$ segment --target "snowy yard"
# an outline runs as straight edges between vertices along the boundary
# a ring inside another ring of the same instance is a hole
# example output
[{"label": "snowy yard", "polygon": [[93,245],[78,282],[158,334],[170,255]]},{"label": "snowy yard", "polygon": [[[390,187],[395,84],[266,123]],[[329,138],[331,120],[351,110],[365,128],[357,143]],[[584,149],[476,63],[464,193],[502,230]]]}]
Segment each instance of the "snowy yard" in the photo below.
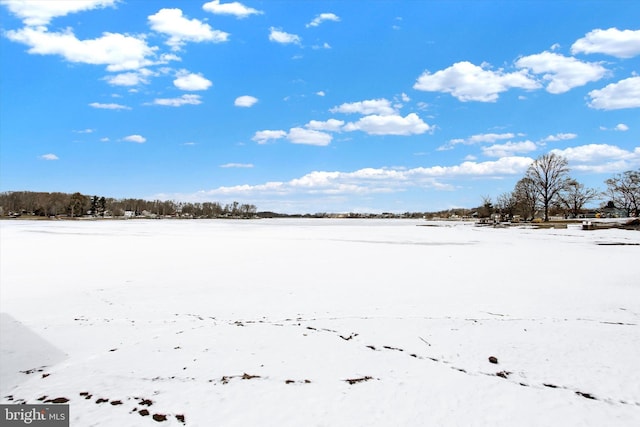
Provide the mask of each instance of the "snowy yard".
[{"label": "snowy yard", "polygon": [[59,398],[69,399],[72,426],[133,426],[156,425],[191,426],[640,426],[640,233],[636,231],[564,229],[486,228],[463,222],[437,223],[409,220],[276,219],[251,221],[204,220],[54,221],[0,221],[1,403],[38,403]]}]

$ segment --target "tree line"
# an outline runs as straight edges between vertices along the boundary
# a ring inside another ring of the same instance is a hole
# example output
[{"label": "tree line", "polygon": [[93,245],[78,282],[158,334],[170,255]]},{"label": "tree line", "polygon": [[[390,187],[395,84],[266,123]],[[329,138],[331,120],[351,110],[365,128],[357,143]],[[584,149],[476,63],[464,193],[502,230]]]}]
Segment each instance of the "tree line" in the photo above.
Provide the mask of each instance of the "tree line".
[{"label": "tree line", "polygon": [[0,193],[0,215],[7,216],[15,216],[28,215],[42,217],[80,217],[89,215],[95,217],[121,217],[125,216],[164,217],[209,218],[222,218],[227,217],[250,218],[255,216],[258,208],[252,204],[242,204],[236,201],[224,205],[217,202],[185,203],[168,200],[148,200],[128,198],[120,199],[84,195],[78,192],[72,194],[59,192],[50,193],[46,192],[14,191]]},{"label": "tree line", "polygon": [[[399,217],[408,218],[442,216],[468,217],[474,215],[484,219],[496,214],[506,221],[517,216],[525,220],[540,217],[547,222],[553,214],[576,218],[585,213],[585,207],[594,200],[605,200],[600,209],[614,216],[640,216],[640,169],[627,171],[615,175],[605,181],[606,191],[589,188],[571,177],[567,159],[555,153],[548,153],[537,158],[530,166],[511,192],[500,194],[494,202],[489,196],[483,196],[481,206],[470,209],[463,208],[439,212],[407,212]],[[5,216],[33,215],[43,217],[59,216],[76,217],[88,215],[97,217],[112,216],[116,217],[123,216],[210,218],[237,217],[243,218],[289,216],[272,212],[257,212],[256,205],[234,202],[223,205],[217,202],[187,203],[172,201],[133,199],[118,199],[84,195],[76,193],[13,191],[0,194],[0,215]],[[328,214],[315,214],[321,218]],[[392,218],[398,215],[387,214]]]},{"label": "tree line", "polygon": [[537,158],[530,166],[523,177],[517,182],[513,191],[499,195],[494,204],[489,196],[484,196],[482,206],[478,208],[479,216],[486,217],[496,213],[508,220],[516,215],[524,219],[533,219],[539,211],[543,220],[548,222],[551,214],[577,218],[583,214],[588,203],[595,200],[607,200],[600,209],[608,211],[613,215],[636,216],[640,215],[640,169],[617,174],[605,181],[606,191],[602,192],[592,188],[588,188],[571,177],[567,158],[553,153],[548,153]]}]

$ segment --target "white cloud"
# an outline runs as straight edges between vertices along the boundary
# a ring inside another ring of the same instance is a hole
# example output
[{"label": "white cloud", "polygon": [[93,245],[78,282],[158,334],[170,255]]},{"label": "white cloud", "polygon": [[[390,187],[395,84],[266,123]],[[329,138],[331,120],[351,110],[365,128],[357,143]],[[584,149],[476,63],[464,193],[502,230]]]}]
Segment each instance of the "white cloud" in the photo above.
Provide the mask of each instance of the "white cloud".
[{"label": "white cloud", "polygon": [[598,161],[604,159],[622,159],[632,157],[633,153],[616,146],[605,144],[590,144],[576,147],[570,147],[563,149],[557,149],[551,150],[551,152],[564,156],[570,161],[580,162],[584,163]]},{"label": "white cloud", "polygon": [[95,132],[95,130],[94,129],[86,128],[88,129],[79,130],[75,130],[72,132],[79,134],[90,134]]},{"label": "white cloud", "polygon": [[413,87],[417,90],[425,91],[449,93],[462,102],[472,101],[489,102],[495,102],[498,98],[500,93],[515,88],[530,90],[539,88],[540,84],[529,76],[525,70],[506,74],[502,69],[495,71],[488,69],[486,65],[478,66],[466,61],[454,64],[446,69],[438,71],[432,74],[426,71],[419,77]]},{"label": "white cloud", "polygon": [[605,110],[612,110],[630,108],[636,108],[640,107],[640,76],[634,76],[608,85],[601,89],[592,91],[588,94],[591,99],[588,104],[590,108]]},{"label": "white cloud", "polygon": [[473,135],[462,142],[467,145],[486,142],[487,143],[492,143],[501,140],[514,138],[516,135],[512,133],[504,133],[500,134],[492,133],[485,134],[479,134]]},{"label": "white cloud", "polygon": [[130,110],[131,108],[127,106],[115,103],[102,103],[94,102],[89,104],[89,106],[99,109],[123,110]]},{"label": "white cloud", "polygon": [[482,151],[485,156],[494,157],[505,157],[510,156],[514,154],[521,153],[526,153],[534,151],[539,147],[535,143],[531,141],[513,142],[510,141],[503,144],[496,144],[486,147],[482,147]]},{"label": "white cloud", "polygon": [[425,133],[432,128],[421,119],[416,113],[411,113],[404,117],[397,115],[371,115],[363,117],[356,122],[346,124],[343,129],[349,131],[359,130],[372,135],[412,135]]},{"label": "white cloud", "polygon": [[172,61],[180,61],[183,59],[182,58],[173,53],[164,53],[160,55],[160,59],[155,63],[158,64],[165,64]]},{"label": "white cloud", "polygon": [[312,120],[304,126],[307,127],[305,128],[322,131],[339,132],[341,129],[345,122],[341,120],[334,119],[330,119],[326,121],[322,121]]},{"label": "white cloud", "polygon": [[550,152],[566,157],[569,160],[572,170],[588,173],[611,173],[620,172],[633,169],[640,167],[640,147],[635,147],[634,151],[630,151],[616,146],[605,144],[590,144],[585,146],[571,147],[561,150],[557,149]]},{"label": "white cloud", "polygon": [[610,28],[606,30],[600,29],[596,29],[586,34],[583,38],[579,39],[572,45],[571,50],[572,54],[584,53],[588,54],[595,53],[601,53],[620,58],[630,58],[640,54],[640,30],[619,30],[616,28]]},{"label": "white cloud", "polygon": [[308,129],[297,127],[291,128],[287,135],[287,139],[291,142],[295,144],[300,144],[320,146],[326,146],[330,144],[332,140],[332,135],[319,131],[311,129]]},{"label": "white cloud", "polygon": [[107,70],[113,72],[138,69],[151,64],[149,57],[153,56],[156,48],[149,47],[143,37],[137,37],[115,33],[104,33],[100,38],[79,41],[70,29],[60,32],[49,33],[45,27],[27,27],[19,30],[10,30],[5,33],[10,40],[24,44],[30,47],[28,52],[32,54],[51,55],[59,55],[71,62],[98,65],[107,65]]},{"label": "white cloud", "polygon": [[323,97],[327,94],[323,91],[319,91],[315,93],[317,94],[316,95]]},{"label": "white cloud", "polygon": [[532,163],[533,159],[526,157],[512,156],[514,157],[504,157],[494,161],[478,162],[470,161],[466,161],[459,165],[451,166],[436,166],[428,168],[420,168],[414,169],[415,173],[436,177],[449,177],[449,178],[466,176],[475,177],[481,177],[505,175],[517,175],[525,171]]},{"label": "white cloud", "polygon": [[105,77],[105,79],[110,85],[119,86],[136,86],[142,84],[148,84],[149,82],[148,77],[154,74],[149,70],[143,68],[134,72],[130,72],[122,73],[115,75]]},{"label": "white cloud", "polygon": [[251,107],[256,104],[259,100],[255,97],[247,95],[243,95],[245,96],[240,96],[235,99],[234,104],[235,106],[240,107]]},{"label": "white cloud", "polygon": [[264,12],[246,6],[238,2],[233,2],[220,4],[220,0],[214,0],[206,3],[202,6],[203,10],[210,12],[214,14],[225,15],[231,15],[241,19],[256,14],[261,14]]},{"label": "white cloud", "polygon": [[365,168],[350,172],[330,171],[314,171],[297,178],[285,182],[279,181],[255,185],[241,185],[229,187],[221,187],[201,193],[209,196],[224,195],[222,196],[274,195],[281,196],[291,194],[318,194],[337,195],[385,193],[404,191],[413,187],[447,189],[451,188],[441,180],[457,178],[490,178],[507,176],[516,176],[525,172],[534,159],[526,157],[505,157],[495,161],[479,162],[467,161],[459,165],[447,166],[420,167],[411,169],[393,168]]},{"label": "white cloud", "polygon": [[333,137],[329,134],[314,129],[306,128],[294,127],[287,132],[283,130],[269,130],[257,131],[251,139],[259,144],[265,144],[271,141],[277,140],[285,138],[292,143],[296,144],[300,144],[322,146],[330,145]]},{"label": "white cloud", "polygon": [[342,104],[342,105],[331,108],[329,112],[336,113],[342,113],[346,114],[357,113],[364,115],[376,114],[379,115],[392,115],[396,114],[396,111],[389,100],[382,98],[380,99],[375,99]]},{"label": "white cloud", "polygon": [[275,27],[270,27],[269,41],[276,42],[282,44],[301,44],[301,39],[298,35],[287,33]]},{"label": "white cloud", "polygon": [[284,183],[280,182],[267,182],[266,184],[250,185],[223,186],[212,190],[198,192],[195,196],[181,196],[180,200],[191,199],[196,199],[200,196],[212,196],[214,195],[219,196],[236,195],[259,194],[278,194],[283,195],[287,193],[286,189],[284,189]]},{"label": "white cloud", "polygon": [[174,8],[173,9],[163,8],[153,15],[148,16],[149,24],[153,30],[170,36],[166,43],[174,50],[178,50],[187,42],[211,42],[218,43],[228,41],[229,34],[222,31],[212,29],[211,26],[196,19],[189,19],[183,16],[182,10]]},{"label": "white cloud", "polygon": [[275,140],[281,139],[287,136],[287,132],[282,130],[265,130],[261,131],[257,131],[251,139],[259,144],[264,144],[269,142]]},{"label": "white cloud", "polygon": [[542,79],[548,82],[546,89],[549,93],[555,94],[564,93],[575,87],[582,86],[589,82],[600,80],[608,71],[599,64],[593,63],[583,62],[571,57],[566,57],[559,54],[546,51],[538,54],[522,57],[516,61],[516,66],[527,69],[536,74],[542,74]]},{"label": "white cloud", "polygon": [[313,49],[317,50],[322,49],[331,49],[331,45],[329,43],[325,42],[321,45],[313,45],[312,48]]},{"label": "white cloud", "polygon": [[[487,143],[493,145],[481,147],[481,149],[484,155],[494,157],[505,157],[510,156],[516,153],[526,153],[534,151],[547,142],[568,140],[576,138],[578,135],[571,133],[559,133],[554,135],[550,135],[537,142],[530,141],[530,140],[515,142],[510,139],[526,136],[522,133],[514,133],[509,132],[505,133],[495,133],[475,134],[470,137],[453,139],[446,144],[438,148],[439,151],[448,150],[459,144],[470,145]],[[495,142],[507,140],[507,142],[499,144]]]},{"label": "white cloud", "polygon": [[186,94],[180,97],[176,98],[163,98],[155,99],[152,104],[165,106],[178,107],[185,105],[198,105],[202,103],[200,95]]},{"label": "white cloud", "polygon": [[134,135],[130,135],[123,138],[124,141],[138,143],[142,143],[146,142],[146,138],[142,136],[137,134],[132,134]]},{"label": "white cloud", "polygon": [[212,82],[204,77],[200,74],[190,73],[185,70],[181,70],[177,75],[175,80],[173,82],[176,87],[182,90],[189,91],[198,91],[207,90],[212,84]]},{"label": "white cloud", "polygon": [[620,123],[615,126],[614,130],[619,131],[628,131],[629,129],[629,128],[626,124]]},{"label": "white cloud", "polygon": [[559,133],[554,135],[550,135],[542,139],[542,142],[552,142],[569,140],[577,138],[578,135],[573,133]]},{"label": "white cloud", "polygon": [[51,161],[55,160],[59,160],[59,157],[56,155],[52,153],[48,153],[40,156],[39,157],[44,160]]},{"label": "white cloud", "polygon": [[336,15],[333,13],[322,13],[318,15],[311,21],[311,22],[306,25],[306,27],[315,27],[319,26],[322,22],[328,21],[339,22],[340,18]]},{"label": "white cloud", "polygon": [[357,131],[362,131],[372,135],[410,135],[421,134],[431,130],[430,126],[422,121],[415,113],[411,113],[404,117],[397,115],[371,115],[363,117],[356,122],[345,124],[344,120],[330,119],[325,121],[311,120],[302,127],[295,127],[286,132],[282,130],[268,130],[256,132],[252,139],[260,144],[286,137],[291,143],[324,146],[331,144],[333,136],[326,132]]},{"label": "white cloud", "polygon": [[403,191],[399,188],[405,179],[402,175],[404,171],[392,169],[385,169],[365,168],[353,172],[315,171],[309,173],[299,178],[291,180],[286,184],[292,191],[313,194],[353,194],[386,193],[396,190]]},{"label": "white cloud", "polygon": [[22,19],[25,24],[29,26],[34,26],[47,25],[53,18],[67,15],[68,14],[116,5],[117,0],[86,0],[64,1],[55,1],[51,0],[45,1],[21,0],[3,0],[2,2],[13,14]]},{"label": "white cloud", "polygon": [[220,165],[221,168],[253,168],[254,166],[253,164],[249,163],[228,163]]},{"label": "white cloud", "polygon": [[500,134],[492,133],[488,133],[486,134],[477,134],[467,138],[458,138],[450,140],[448,143],[438,148],[439,151],[447,150],[451,149],[456,145],[461,144],[466,145],[470,145],[482,143],[493,143],[497,141],[514,138],[516,135],[512,133],[504,133]]},{"label": "white cloud", "polygon": [[109,142],[110,140],[110,138],[106,137],[100,138],[100,141],[103,142]]},{"label": "white cloud", "polygon": [[133,72],[128,72],[106,77],[107,82],[111,85],[120,86],[136,86],[142,83],[146,83],[148,82],[144,77],[137,73]]}]

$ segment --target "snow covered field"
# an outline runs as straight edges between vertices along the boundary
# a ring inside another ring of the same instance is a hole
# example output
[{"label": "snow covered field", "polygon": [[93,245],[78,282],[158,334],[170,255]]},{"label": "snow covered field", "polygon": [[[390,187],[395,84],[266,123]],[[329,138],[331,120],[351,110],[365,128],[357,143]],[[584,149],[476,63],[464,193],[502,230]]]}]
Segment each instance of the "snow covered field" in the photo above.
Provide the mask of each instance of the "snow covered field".
[{"label": "snow covered field", "polygon": [[37,403],[58,398],[69,399],[72,426],[134,426],[157,425],[197,426],[640,426],[640,232],[617,230],[538,230],[522,228],[492,229],[465,223],[435,223],[407,220],[306,220],[277,219],[252,221],[199,220],[63,221],[0,221],[1,403]]}]

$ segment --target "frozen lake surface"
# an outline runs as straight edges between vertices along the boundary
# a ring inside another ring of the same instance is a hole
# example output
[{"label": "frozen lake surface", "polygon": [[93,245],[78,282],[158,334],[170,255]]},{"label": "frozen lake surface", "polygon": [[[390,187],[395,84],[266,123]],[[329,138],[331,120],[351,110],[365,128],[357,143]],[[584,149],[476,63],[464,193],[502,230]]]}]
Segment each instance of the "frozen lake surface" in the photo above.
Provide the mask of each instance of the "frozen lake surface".
[{"label": "frozen lake surface", "polygon": [[276,219],[251,221],[201,220],[59,221],[0,221],[1,403],[35,403],[58,398],[69,399],[72,426],[155,426],[154,415],[166,425],[211,426],[459,426],[640,426],[640,235],[639,231],[517,228],[494,229],[461,222],[439,223],[409,220]]}]

